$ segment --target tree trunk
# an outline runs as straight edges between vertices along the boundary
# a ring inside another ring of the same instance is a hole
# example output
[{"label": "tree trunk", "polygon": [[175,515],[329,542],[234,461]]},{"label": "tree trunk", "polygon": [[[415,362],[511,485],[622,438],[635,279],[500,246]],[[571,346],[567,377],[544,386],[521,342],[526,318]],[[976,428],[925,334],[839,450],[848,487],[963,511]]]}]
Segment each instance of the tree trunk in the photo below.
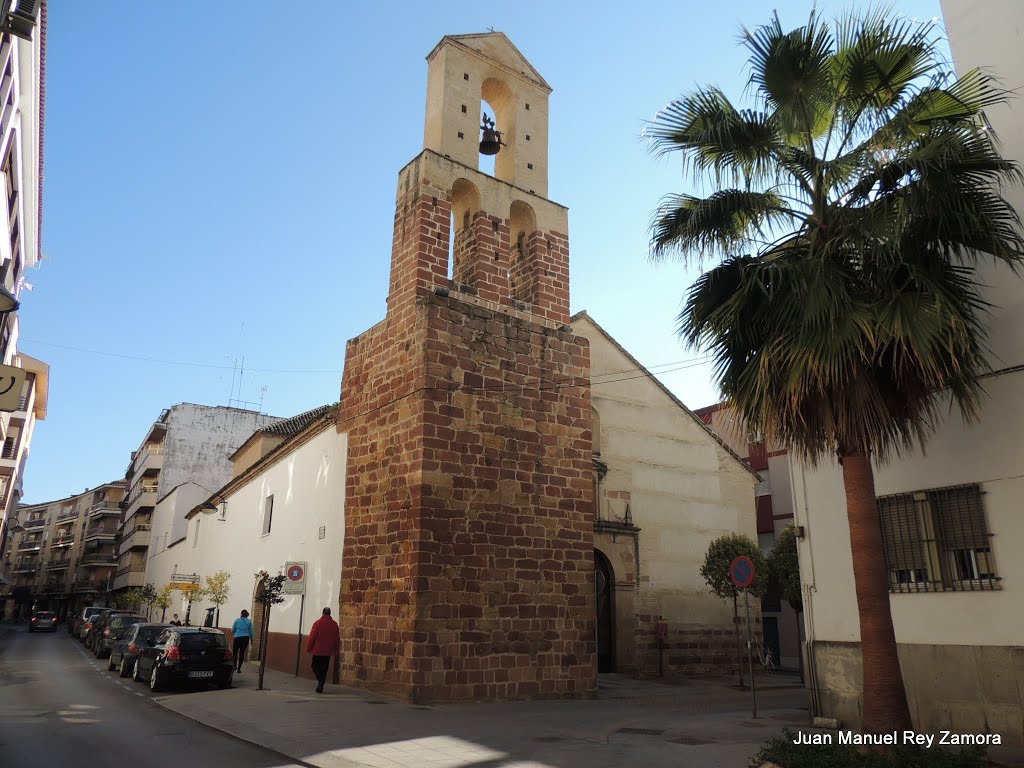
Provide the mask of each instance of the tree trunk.
[{"label": "tree trunk", "polygon": [[889,588],[870,457],[860,452],[843,454],[842,467],[847,506],[855,587],[858,606],[863,664],[863,731],[870,733],[883,733],[895,730],[911,730],[912,724],[896,644],[890,604]]},{"label": "tree trunk", "polygon": [[270,606],[266,605],[264,612],[263,626],[261,629],[261,644],[260,663],[258,679],[258,690],[263,690],[264,673],[266,664],[267,648],[267,643],[269,631],[269,624]]}]

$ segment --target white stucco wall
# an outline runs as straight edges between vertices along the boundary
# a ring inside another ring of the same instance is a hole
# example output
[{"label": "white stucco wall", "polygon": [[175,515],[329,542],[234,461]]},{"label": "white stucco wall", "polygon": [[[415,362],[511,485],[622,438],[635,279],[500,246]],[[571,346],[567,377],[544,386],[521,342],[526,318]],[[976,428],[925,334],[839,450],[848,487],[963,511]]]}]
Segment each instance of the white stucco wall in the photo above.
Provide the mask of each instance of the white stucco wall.
[{"label": "white stucco wall", "polygon": [[[980,422],[968,428],[955,412],[947,417],[927,446],[927,457],[917,452],[876,470],[877,496],[979,482],[984,493],[983,502],[1001,589],[994,591],[892,594],[891,602],[897,641],[906,644],[1019,646],[1024,635],[1024,614],[1019,610],[1024,598],[1024,561],[1017,555],[1024,542],[1024,517],[1020,513],[1020,499],[1024,497],[1024,398],[1024,372],[1018,371],[985,380],[988,396]],[[814,640],[857,641],[859,634],[844,493],[839,468],[833,464],[797,472],[795,491],[798,518],[804,518],[809,536],[801,544],[802,577],[812,588],[811,630]],[[983,67],[1000,78],[1004,89],[1024,87],[1024,6],[1014,0],[942,0],[945,24],[959,75],[974,67]],[[1004,268],[984,263],[980,271],[985,298],[996,306],[988,323],[994,370],[1024,364],[1024,282]],[[1017,97],[1010,105],[987,110],[1006,157],[1024,162],[1024,103]],[[1019,211],[1024,211],[1024,189],[1014,187],[1003,192]]]},{"label": "white stucco wall", "polygon": [[[220,626],[228,627],[243,608],[252,611],[252,595],[255,583],[254,574],[263,569],[276,575],[287,561],[308,561],[306,597],[302,632],[307,633],[323,607],[328,606],[337,614],[344,529],[344,492],[347,436],[329,427],[227,495],[227,510],[222,522],[218,514],[200,514],[190,519],[186,540],[161,552],[151,553],[147,579],[158,587],[168,581],[174,563],[180,572],[194,572],[205,578],[223,568],[232,574],[230,599],[221,609]],[[290,597],[273,609],[270,631],[296,633],[299,629],[299,597]],[[269,535],[261,534],[265,500],[271,493],[274,497],[272,525]],[[193,606],[192,624],[201,623],[208,602],[203,601]],[[325,529],[323,538],[318,538],[321,525]],[[198,544],[194,539],[198,525]]]},{"label": "white stucco wall", "polygon": [[[743,532],[756,540],[754,489],[756,478],[710,434],[696,418],[686,411],[649,377],[635,374],[635,363],[608,339],[586,315],[574,321],[573,330],[590,341],[593,405],[600,415],[601,459],[607,463],[610,471],[601,485],[607,493],[629,492],[633,523],[641,529],[640,540],[638,606],[677,622],[731,624],[732,605],[712,596],[698,571],[711,540],[727,532]],[[626,503],[612,499],[605,518],[623,517]]]}]

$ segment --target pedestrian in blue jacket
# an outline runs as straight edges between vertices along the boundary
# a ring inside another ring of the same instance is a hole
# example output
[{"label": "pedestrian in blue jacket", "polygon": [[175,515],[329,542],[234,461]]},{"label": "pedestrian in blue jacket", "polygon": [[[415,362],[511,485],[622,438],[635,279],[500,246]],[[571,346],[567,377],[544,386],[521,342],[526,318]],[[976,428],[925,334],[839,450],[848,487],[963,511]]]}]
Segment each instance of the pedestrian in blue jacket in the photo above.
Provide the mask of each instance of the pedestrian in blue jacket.
[{"label": "pedestrian in blue jacket", "polygon": [[248,611],[243,609],[239,617],[234,621],[231,629],[233,637],[233,652],[236,672],[241,672],[243,663],[247,649],[254,635],[252,621],[250,620]]}]

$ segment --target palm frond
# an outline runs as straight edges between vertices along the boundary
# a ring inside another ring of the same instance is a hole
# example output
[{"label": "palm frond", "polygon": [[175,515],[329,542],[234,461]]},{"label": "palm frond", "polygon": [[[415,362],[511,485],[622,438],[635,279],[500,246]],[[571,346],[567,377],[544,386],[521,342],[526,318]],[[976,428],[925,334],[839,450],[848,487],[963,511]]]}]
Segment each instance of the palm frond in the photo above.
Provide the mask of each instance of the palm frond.
[{"label": "palm frond", "polygon": [[655,214],[651,227],[652,258],[659,260],[676,253],[685,260],[694,255],[698,260],[713,254],[723,254],[741,244],[773,222],[786,219],[794,214],[773,191],[758,192],[726,188],[704,198],[684,194],[667,196]]}]

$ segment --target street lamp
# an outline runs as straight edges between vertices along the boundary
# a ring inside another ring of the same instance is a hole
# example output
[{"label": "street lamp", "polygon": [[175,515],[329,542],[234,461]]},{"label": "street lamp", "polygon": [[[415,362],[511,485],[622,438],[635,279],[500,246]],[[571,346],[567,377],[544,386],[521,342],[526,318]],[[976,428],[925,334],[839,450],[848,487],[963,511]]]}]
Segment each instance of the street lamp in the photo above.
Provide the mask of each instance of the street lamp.
[{"label": "street lamp", "polygon": [[216,494],[210,498],[207,501],[200,505],[199,510],[202,514],[210,514],[218,512],[218,506],[222,506],[221,513],[216,520],[223,522],[226,516],[227,500],[223,495]]}]

